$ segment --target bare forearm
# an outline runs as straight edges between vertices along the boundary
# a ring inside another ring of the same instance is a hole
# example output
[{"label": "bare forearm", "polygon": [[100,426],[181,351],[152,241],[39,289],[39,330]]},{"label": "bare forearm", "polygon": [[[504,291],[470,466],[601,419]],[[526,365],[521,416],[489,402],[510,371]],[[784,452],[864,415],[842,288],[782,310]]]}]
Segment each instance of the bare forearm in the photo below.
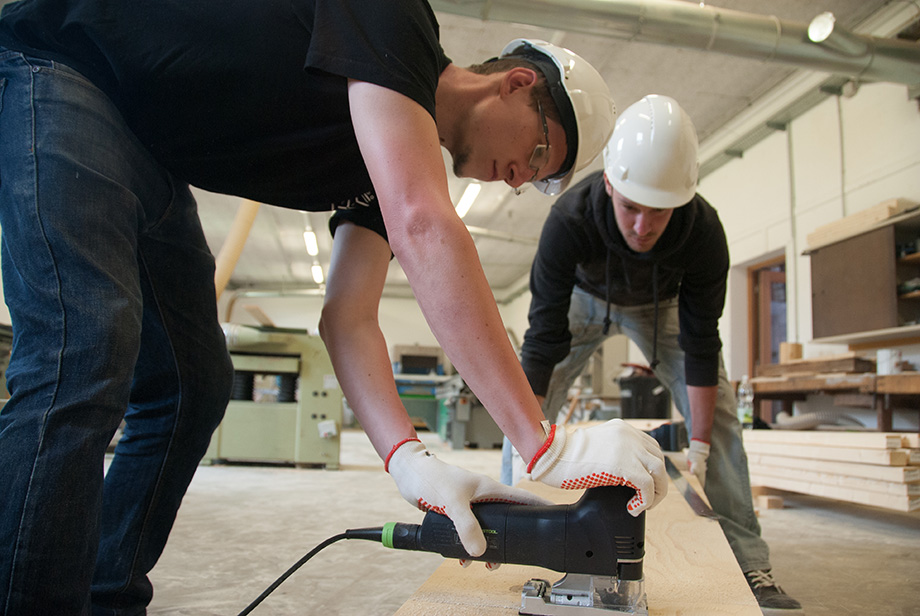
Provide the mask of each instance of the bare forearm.
[{"label": "bare forearm", "polygon": [[394,445],[416,435],[397,393],[384,337],[378,325],[377,311],[391,254],[386,242],[374,232],[346,223],[339,227],[335,237],[320,327],[320,333],[332,360],[335,371],[346,398],[381,458],[385,459]]},{"label": "bare forearm", "polygon": [[393,447],[407,438],[414,438],[416,433],[400,400],[391,372],[385,341],[378,327],[351,323],[346,327],[334,328],[334,334],[326,327],[323,338],[345,397],[381,459],[385,459]]},{"label": "bare forearm", "polygon": [[687,386],[692,422],[692,438],[703,441],[707,443],[711,442],[711,434],[718,390],[716,386],[709,387]]},{"label": "bare forearm", "polygon": [[405,272],[434,335],[468,384],[484,404],[499,426],[523,455],[536,454],[545,438],[540,423],[542,415],[504,330],[493,295],[482,271],[472,238],[455,212],[449,194],[436,123],[418,104],[404,96],[372,84],[350,81],[349,100],[355,133],[374,186],[387,229],[391,248]]},{"label": "bare forearm", "polygon": [[540,423],[544,417],[509,342],[493,296],[480,266],[473,242],[458,219],[459,232],[439,237],[441,251],[437,259],[424,258],[424,247],[428,242],[421,236],[401,246],[402,252],[398,257],[408,276],[431,329],[460,373],[488,410],[502,430],[527,460],[536,454],[545,439]]}]

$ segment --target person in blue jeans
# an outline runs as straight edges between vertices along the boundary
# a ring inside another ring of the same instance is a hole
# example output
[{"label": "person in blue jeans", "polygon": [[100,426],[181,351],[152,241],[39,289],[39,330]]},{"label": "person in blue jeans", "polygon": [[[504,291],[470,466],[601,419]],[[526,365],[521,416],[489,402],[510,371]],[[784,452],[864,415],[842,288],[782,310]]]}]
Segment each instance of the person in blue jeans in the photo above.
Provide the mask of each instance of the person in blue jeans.
[{"label": "person in blue jeans", "polygon": [[[688,458],[689,467],[702,484],[738,562],[765,613],[794,614],[801,606],[772,581],[768,546],[762,538],[753,507],[745,452],[735,411],[735,399],[722,362],[718,322],[724,306],[729,257],[725,234],[716,211],[696,192],[698,175],[698,143],[695,129],[687,113],[670,97],[650,95],[630,106],[619,117],[604,154],[604,170],[590,175],[558,198],[545,222],[529,280],[532,299],[521,354],[523,369],[548,418],[553,419],[566,404],[569,389],[606,338],[622,333],[634,342],[649,361],[657,378],[669,389],[691,436]],[[505,442],[502,472],[505,483],[515,483],[510,443]]]},{"label": "person in blue jeans", "polygon": [[[451,203],[441,146],[451,152],[456,175],[557,193],[599,154],[613,128],[615,109],[609,90],[597,71],[574,52],[541,40],[516,39],[491,60],[465,69],[454,65],[440,47],[436,17],[425,0],[294,0],[290,2],[173,0],[25,0],[5,5],[0,16],[0,215],[4,293],[15,337],[7,377],[11,397],[0,414],[0,616],[143,615],[154,593],[147,575],[161,554],[183,497],[230,396],[232,369],[217,316],[213,265],[189,186],[300,210],[332,211],[333,251],[319,329],[345,395],[403,497],[416,507],[450,515],[469,554],[482,555],[486,542],[469,505],[486,499],[533,503],[535,496],[439,461],[422,446],[399,398],[377,312],[389,262],[398,257],[432,330],[448,356],[518,449],[534,461],[533,477],[556,487],[602,470],[614,481],[638,486],[630,511],[636,515],[659,501],[668,486],[659,447],[641,431],[615,423],[560,436],[550,432],[506,335],[470,236]],[[126,425],[106,475],[103,455],[122,419]]]}]

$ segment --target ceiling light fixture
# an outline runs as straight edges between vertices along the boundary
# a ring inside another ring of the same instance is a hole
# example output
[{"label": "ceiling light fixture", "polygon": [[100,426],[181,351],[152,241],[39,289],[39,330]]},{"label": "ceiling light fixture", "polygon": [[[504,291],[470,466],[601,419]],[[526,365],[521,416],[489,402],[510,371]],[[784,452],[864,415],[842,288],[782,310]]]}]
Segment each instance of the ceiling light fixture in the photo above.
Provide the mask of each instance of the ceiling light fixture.
[{"label": "ceiling light fixture", "polygon": [[304,231],[303,235],[306,248],[307,251],[310,256],[318,256],[318,246],[317,239],[315,234],[310,228]]},{"label": "ceiling light fixture", "polygon": [[324,281],[324,276],[322,266],[318,263],[314,263],[311,268],[313,279],[316,284],[322,284]]},{"label": "ceiling light fixture", "polygon": [[470,182],[467,186],[456,208],[457,215],[462,219],[468,212],[481,191],[481,185],[476,182]]}]

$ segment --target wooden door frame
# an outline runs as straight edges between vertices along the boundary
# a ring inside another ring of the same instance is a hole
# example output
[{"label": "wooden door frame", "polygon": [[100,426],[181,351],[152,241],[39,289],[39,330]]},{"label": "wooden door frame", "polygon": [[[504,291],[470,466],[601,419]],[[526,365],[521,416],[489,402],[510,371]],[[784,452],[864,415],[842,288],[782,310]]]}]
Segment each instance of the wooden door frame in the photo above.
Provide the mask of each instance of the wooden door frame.
[{"label": "wooden door frame", "polygon": [[[765,268],[757,271],[758,286],[760,290],[758,322],[759,334],[758,339],[757,358],[760,364],[772,363],[773,355],[772,341],[775,334],[773,323],[772,305],[774,297],[772,292],[774,284],[781,282],[785,288],[786,282],[786,274],[785,267],[780,271]],[[786,331],[782,331],[784,341]],[[765,287],[769,292],[765,293]]]},{"label": "wooden door frame", "polygon": [[787,257],[783,254],[772,258],[752,264],[747,269],[747,282],[748,286],[747,301],[748,347],[747,360],[748,374],[752,379],[755,375],[755,349],[759,350],[758,340],[760,332],[760,327],[757,318],[758,300],[755,295],[756,272],[765,269],[781,264],[785,265]]}]

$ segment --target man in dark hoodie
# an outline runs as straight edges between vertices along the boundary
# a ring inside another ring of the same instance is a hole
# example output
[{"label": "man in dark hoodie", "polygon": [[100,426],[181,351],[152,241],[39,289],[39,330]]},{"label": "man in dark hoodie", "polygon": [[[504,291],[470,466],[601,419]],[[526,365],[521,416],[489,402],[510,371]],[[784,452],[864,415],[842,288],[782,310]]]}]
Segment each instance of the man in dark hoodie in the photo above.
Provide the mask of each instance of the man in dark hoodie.
[{"label": "man in dark hoodie", "polygon": [[718,322],[724,306],[729,259],[725,233],[715,210],[696,191],[698,175],[697,138],[692,122],[675,100],[662,96],[647,96],[622,113],[604,153],[604,171],[592,174],[564,194],[553,207],[544,226],[530,278],[532,299],[522,351],[523,368],[548,418],[553,419],[564,405],[570,387],[604,339],[617,334],[626,334],[648,358],[656,376],[667,386],[686,422],[691,439],[688,460],[691,471],[699,478],[745,575],[764,613],[794,614],[801,606],[776,585],[770,573],[769,551],[754,513],[740,425],[735,415],[735,399],[722,362]]}]

